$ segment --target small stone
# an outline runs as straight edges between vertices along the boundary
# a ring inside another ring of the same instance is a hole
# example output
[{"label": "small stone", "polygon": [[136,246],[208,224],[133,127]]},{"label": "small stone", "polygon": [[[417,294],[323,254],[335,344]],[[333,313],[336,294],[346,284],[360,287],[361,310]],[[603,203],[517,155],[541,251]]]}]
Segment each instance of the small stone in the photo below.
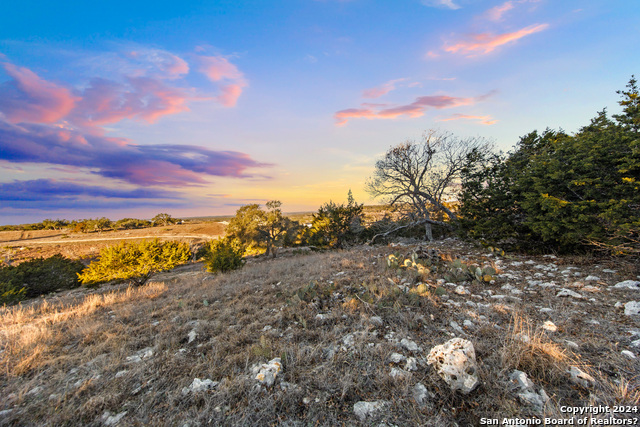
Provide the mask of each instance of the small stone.
[{"label": "small stone", "polygon": [[408,339],[405,338],[400,341],[400,345],[406,349],[413,352],[419,351],[419,346],[414,342]]},{"label": "small stone", "polygon": [[564,288],[562,288],[558,294],[555,296],[560,297],[567,297],[569,296],[575,298],[580,299],[584,298],[580,294],[571,290]]},{"label": "small stone", "polygon": [[303,397],[303,402],[305,405],[309,405],[311,403],[311,399],[309,397],[305,397],[304,399]]},{"label": "small stone", "polygon": [[128,372],[128,370],[120,370],[122,371],[118,371],[115,375],[115,378],[120,378],[127,374]]},{"label": "small stone", "polygon": [[113,426],[117,425],[120,421],[127,413],[127,411],[124,411],[115,415],[111,415],[110,411],[106,411],[102,416],[102,420],[103,420],[105,426]]},{"label": "small stone", "polygon": [[387,402],[380,400],[378,401],[369,402],[365,401],[362,401],[355,403],[353,409],[356,416],[362,421],[369,417],[374,417],[387,406]]},{"label": "small stone", "polygon": [[567,340],[565,340],[565,345],[573,350],[579,350],[579,345],[573,341]]},{"label": "small stone", "polygon": [[587,388],[595,384],[595,380],[593,377],[576,366],[571,366],[569,370],[567,371],[570,375],[570,380],[574,383],[582,386]]},{"label": "small stone", "polygon": [[182,390],[182,394],[186,396],[189,392],[193,393],[210,390],[216,387],[220,383],[209,379],[201,380],[199,378],[195,378],[189,387],[184,387]]},{"label": "small stone", "polygon": [[377,326],[381,326],[383,325],[383,321],[381,317],[377,316],[373,316],[369,319],[371,323]]},{"label": "small stone", "polygon": [[454,321],[450,321],[450,325],[454,330],[460,334],[464,334],[464,330],[460,327],[458,323]]},{"label": "small stone", "polygon": [[412,394],[414,399],[419,406],[422,407],[426,404],[429,396],[427,389],[422,383],[418,383],[413,387]]},{"label": "small stone", "polygon": [[464,286],[460,285],[459,285],[455,288],[454,292],[459,295],[466,295],[470,293]]},{"label": "small stone", "polygon": [[470,329],[475,328],[475,324],[469,320],[467,319],[465,319],[463,323],[463,326]]},{"label": "small stone", "polygon": [[600,277],[593,275],[589,275],[583,280],[586,281],[599,281],[601,280]]},{"label": "small stone", "polygon": [[259,365],[255,365],[252,369],[253,373],[256,374],[255,379],[259,381],[262,384],[268,387],[272,386],[275,381],[276,377],[281,370],[282,369],[281,360],[280,358],[274,358],[266,364]]},{"label": "small stone", "polygon": [[632,301],[628,302],[624,305],[625,310],[624,314],[628,316],[636,315],[640,314],[640,302]]},{"label": "small stone", "polygon": [[634,353],[628,350],[624,350],[620,353],[624,356],[630,359],[636,359],[636,357]]},{"label": "small stone", "polygon": [[403,355],[399,353],[394,353],[396,352],[392,353],[389,359],[392,363],[400,363],[406,360],[406,357]]},{"label": "small stone", "polygon": [[407,360],[405,367],[405,370],[410,371],[415,371],[419,368],[417,366],[417,362],[416,358],[412,357],[408,357]]},{"label": "small stone", "polygon": [[191,330],[188,335],[188,343],[190,343],[194,341],[196,339],[197,335],[196,331],[195,330]]},{"label": "small stone", "polygon": [[393,367],[390,372],[390,377],[394,379],[406,379],[409,375],[409,373],[401,369],[400,369]]},{"label": "small stone", "polygon": [[542,328],[550,332],[557,332],[558,328],[553,322],[549,321],[545,321],[543,324]]},{"label": "small stone", "polygon": [[37,386],[27,392],[26,395],[37,395],[41,393],[43,389],[43,387],[39,386]]},{"label": "small stone", "polygon": [[640,290],[640,281],[629,280],[625,280],[625,281],[620,282],[613,286],[613,288],[619,289],[623,289]]}]

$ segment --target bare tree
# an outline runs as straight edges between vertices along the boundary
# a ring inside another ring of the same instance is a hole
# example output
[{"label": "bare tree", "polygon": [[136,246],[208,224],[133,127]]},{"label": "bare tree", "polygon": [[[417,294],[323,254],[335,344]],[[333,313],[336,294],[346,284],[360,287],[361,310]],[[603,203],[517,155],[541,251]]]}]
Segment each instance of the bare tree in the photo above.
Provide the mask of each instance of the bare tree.
[{"label": "bare tree", "polygon": [[[383,235],[387,235],[406,227],[421,225],[425,225],[425,236],[429,241],[433,241],[432,225],[436,224],[448,227],[458,222],[457,216],[446,204],[447,200],[451,200],[462,169],[468,156],[476,152],[491,151],[491,144],[479,137],[460,138],[448,133],[431,130],[424,133],[420,141],[409,140],[389,149],[382,159],[376,161],[374,175],[367,181],[366,190],[374,197],[380,197],[391,206],[401,211],[407,224],[375,236],[370,242]],[[445,215],[449,221],[444,221]]]}]

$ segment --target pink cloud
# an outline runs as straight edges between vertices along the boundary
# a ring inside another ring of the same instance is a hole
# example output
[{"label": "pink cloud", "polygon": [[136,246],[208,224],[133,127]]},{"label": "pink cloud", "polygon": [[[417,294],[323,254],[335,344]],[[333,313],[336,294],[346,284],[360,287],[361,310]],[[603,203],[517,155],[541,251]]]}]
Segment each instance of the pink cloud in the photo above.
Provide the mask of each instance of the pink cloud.
[{"label": "pink cloud", "polygon": [[476,120],[485,125],[492,125],[498,122],[498,120],[494,119],[490,116],[480,116],[460,114],[455,114],[450,117],[439,120],[441,121],[464,120]]},{"label": "pink cloud", "polygon": [[380,86],[364,90],[362,93],[362,98],[377,98],[382,96],[396,89],[396,84],[407,79],[402,77],[401,79],[397,79],[389,81],[385,83]]},{"label": "pink cloud", "polygon": [[355,108],[342,110],[335,113],[336,125],[341,126],[346,125],[349,119],[359,118],[374,119],[394,119],[403,116],[410,118],[416,118],[422,116],[429,108],[438,109],[452,108],[465,105],[470,105],[484,100],[493,94],[493,92],[474,98],[467,98],[455,97],[444,95],[423,96],[417,98],[413,103],[389,108],[377,108],[371,104],[365,105],[369,108]]},{"label": "pink cloud", "polygon": [[82,99],[73,115],[73,121],[84,126],[96,126],[117,122],[126,118],[144,120],[152,124],[162,116],[188,111],[187,102],[193,98],[183,89],[171,87],[156,79],[145,77],[134,77],[126,79],[127,85],[106,79],[93,79],[89,87],[84,90]]},{"label": "pink cloud", "polygon": [[241,81],[237,83],[233,83],[225,85],[220,88],[221,93],[216,98],[220,104],[226,107],[234,107],[243,90],[246,85],[245,81]]},{"label": "pink cloud", "polygon": [[494,7],[490,9],[486,12],[487,19],[494,21],[498,21],[502,20],[504,14],[508,11],[514,8],[513,1],[507,1],[500,5]]},{"label": "pink cloud", "polygon": [[222,57],[200,56],[199,59],[201,65],[200,70],[203,73],[212,81],[216,82],[225,79],[234,79],[232,80],[243,78],[242,74],[234,64],[230,63],[227,59]]},{"label": "pink cloud", "polygon": [[243,90],[248,84],[242,72],[226,58],[218,56],[199,56],[198,59],[200,66],[199,71],[206,75],[212,82],[222,84],[219,88],[220,93],[216,98],[218,102],[224,106],[229,107],[235,106]]},{"label": "pink cloud", "polygon": [[470,40],[459,41],[455,44],[445,47],[444,50],[451,53],[459,53],[468,56],[472,56],[486,54],[490,53],[498,47],[506,44],[514,42],[528,35],[545,30],[550,26],[547,24],[535,24],[514,32],[501,34],[484,33],[471,35]]},{"label": "pink cloud", "polygon": [[41,78],[29,69],[4,62],[3,66],[7,74],[13,79],[0,85],[0,110],[10,122],[15,123],[23,122],[44,123],[53,123],[67,115],[75,106],[78,98],[72,95],[71,91]]}]

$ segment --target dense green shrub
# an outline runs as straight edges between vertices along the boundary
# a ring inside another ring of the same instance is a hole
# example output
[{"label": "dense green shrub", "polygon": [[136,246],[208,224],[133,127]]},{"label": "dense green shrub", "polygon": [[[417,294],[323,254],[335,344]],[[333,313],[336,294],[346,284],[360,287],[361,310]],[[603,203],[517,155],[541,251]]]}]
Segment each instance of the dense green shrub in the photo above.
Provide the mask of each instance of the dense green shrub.
[{"label": "dense green shrub", "polygon": [[261,209],[259,204],[245,205],[238,209],[235,216],[231,219],[226,230],[227,237],[240,244],[245,254],[259,251],[264,247],[266,255],[276,255],[277,246],[281,244],[285,246],[294,244],[297,240],[299,223],[284,216],[280,208],[282,202],[273,200],[266,203],[266,211]]},{"label": "dense green shrub", "polygon": [[90,285],[112,280],[130,280],[139,285],[144,284],[153,273],[171,269],[190,260],[191,252],[188,244],[175,241],[160,242],[156,239],[137,243],[123,243],[113,246],[106,247],[100,251],[99,259],[91,263],[87,269],[78,275],[83,284]]},{"label": "dense green shrub", "polygon": [[208,245],[208,249],[204,256],[206,269],[210,272],[225,272],[241,268],[244,263],[243,255],[244,251],[241,245],[237,241],[227,238],[211,241]]},{"label": "dense green shrub", "polygon": [[608,118],[605,111],[600,112],[590,123],[573,135],[558,131],[533,132],[521,138],[514,152],[504,155],[486,155],[468,159],[467,167],[463,170],[462,191],[459,196],[462,224],[471,236],[484,239],[489,242],[515,246],[521,249],[555,250],[567,252],[596,247],[609,249],[615,253],[640,252],[640,135],[638,129],[640,121],[640,99],[635,79],[632,78],[620,104],[624,107],[623,114],[613,116],[615,121]]},{"label": "dense green shrub", "polygon": [[61,289],[69,289],[79,286],[78,275],[85,267],[81,262],[68,259],[59,254],[46,259],[39,258],[28,261],[15,266],[6,266],[0,267],[0,303],[9,303],[41,295]]},{"label": "dense green shrub", "polygon": [[329,246],[335,248],[341,248],[350,243],[354,243],[358,240],[359,236],[364,230],[362,223],[363,219],[363,205],[356,203],[352,195],[351,191],[349,191],[347,204],[337,204],[331,201],[322,205],[313,217],[309,243],[320,246]]}]

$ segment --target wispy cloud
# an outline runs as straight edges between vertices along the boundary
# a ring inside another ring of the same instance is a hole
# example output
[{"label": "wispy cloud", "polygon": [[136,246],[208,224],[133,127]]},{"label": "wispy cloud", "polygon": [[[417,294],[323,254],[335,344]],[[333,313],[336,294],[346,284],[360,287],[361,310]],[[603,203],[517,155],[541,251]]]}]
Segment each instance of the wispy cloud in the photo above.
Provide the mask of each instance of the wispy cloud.
[{"label": "wispy cloud", "polygon": [[524,37],[547,29],[550,25],[546,24],[535,24],[513,32],[500,34],[484,33],[470,35],[466,40],[462,40],[444,46],[444,51],[456,54],[461,54],[467,56],[473,56],[487,54],[493,51],[497,48],[506,44],[512,43]]},{"label": "wispy cloud", "polygon": [[243,90],[248,84],[242,72],[226,58],[219,56],[197,56],[200,66],[199,70],[209,78],[212,82],[221,83],[220,90],[217,100],[223,105],[228,107],[232,107],[236,105],[237,101]]},{"label": "wispy cloud", "polygon": [[2,65],[7,73],[12,79],[0,85],[0,110],[11,123],[25,122],[53,123],[63,118],[73,110],[79,100],[69,89],[43,79],[27,68],[17,66],[5,61]]},{"label": "wispy cloud", "polygon": [[472,115],[458,114],[454,114],[450,117],[439,120],[442,121],[465,120],[473,120],[485,125],[492,125],[498,122],[498,120],[494,119],[490,116],[480,116]]},{"label": "wispy cloud", "polygon": [[124,83],[100,78],[93,79],[84,91],[77,105],[78,107],[68,119],[73,123],[84,126],[98,126],[118,122],[124,119],[138,119],[153,123],[163,116],[175,114],[189,110],[187,102],[191,100],[198,99],[183,89],[169,86],[160,80],[147,77],[127,77]]},{"label": "wispy cloud", "polygon": [[396,85],[401,82],[407,80],[406,78],[397,79],[391,80],[377,87],[366,89],[362,92],[362,97],[371,99],[380,97],[396,89]]},{"label": "wispy cloud", "polygon": [[430,7],[445,8],[449,9],[454,10],[460,9],[461,7],[453,2],[453,0],[422,0],[422,4],[423,4]]},{"label": "wispy cloud", "polygon": [[500,21],[503,19],[503,15],[510,10],[514,9],[514,1],[506,1],[506,2],[496,6],[488,10],[485,14],[487,18],[492,21]]},{"label": "wispy cloud", "polygon": [[0,154],[0,158],[14,163],[41,163],[74,166],[91,169],[94,174],[139,185],[162,185],[181,186],[205,183],[204,176],[226,176],[240,178],[248,178],[256,176],[246,171],[251,168],[261,168],[271,166],[256,161],[246,154],[234,151],[215,151],[203,147],[190,145],[136,145],[124,138],[115,138],[92,134],[84,134],[76,130],[40,124],[11,124],[0,120],[0,140],[3,144]]},{"label": "wispy cloud", "polygon": [[[129,119],[153,123],[165,116],[188,111],[188,101],[208,99],[195,96],[193,90],[176,85],[176,81],[190,71],[186,61],[176,55],[156,49],[135,49],[118,56],[126,73],[113,78],[95,77],[80,89],[70,88],[45,80],[29,69],[17,66],[7,61],[2,64],[10,79],[0,85],[0,159],[13,163],[38,163],[77,168],[102,176],[144,186],[161,185],[181,186],[206,183],[206,176],[224,176],[240,178],[257,178],[249,169],[271,166],[254,160],[247,154],[235,151],[216,151],[193,145],[137,145],[127,138],[107,137],[103,126]],[[200,57],[198,62],[212,82],[218,83],[217,101],[227,107],[234,106],[246,83],[243,74],[225,57]]]},{"label": "wispy cloud", "polygon": [[409,104],[386,108],[386,105],[378,107],[371,104],[362,104],[360,108],[352,108],[339,111],[334,114],[336,125],[343,126],[347,124],[348,120],[357,118],[374,119],[394,119],[400,117],[415,118],[423,116],[426,111],[431,108],[436,109],[442,109],[474,104],[487,98],[494,93],[493,92],[477,97],[466,98],[443,95],[419,96],[415,101]]},{"label": "wispy cloud", "polygon": [[0,200],[5,201],[39,201],[54,197],[74,198],[80,196],[86,196],[108,198],[131,199],[174,199],[179,197],[179,193],[162,190],[137,188],[135,189],[117,189],[98,186],[87,185],[66,181],[47,179],[36,179],[38,180],[15,181],[8,183],[0,183]]}]

